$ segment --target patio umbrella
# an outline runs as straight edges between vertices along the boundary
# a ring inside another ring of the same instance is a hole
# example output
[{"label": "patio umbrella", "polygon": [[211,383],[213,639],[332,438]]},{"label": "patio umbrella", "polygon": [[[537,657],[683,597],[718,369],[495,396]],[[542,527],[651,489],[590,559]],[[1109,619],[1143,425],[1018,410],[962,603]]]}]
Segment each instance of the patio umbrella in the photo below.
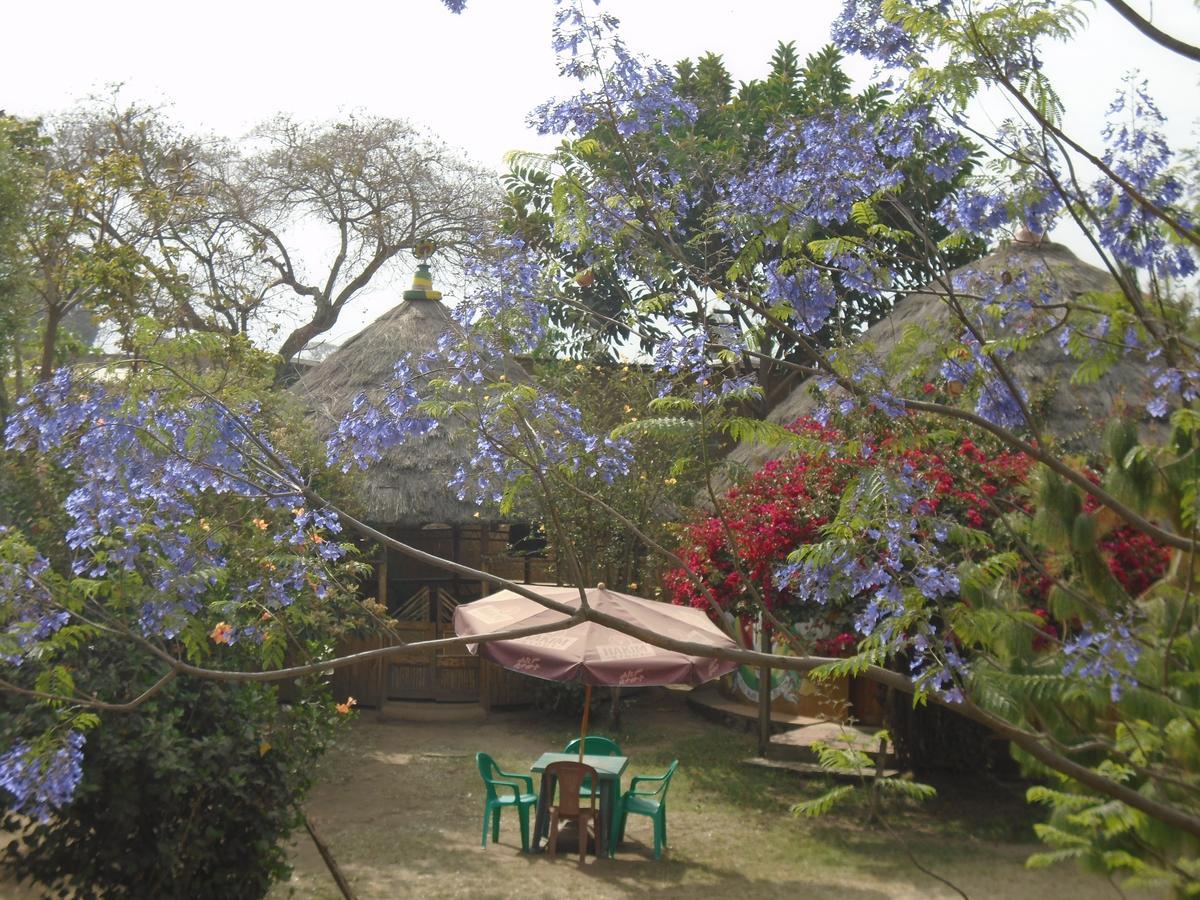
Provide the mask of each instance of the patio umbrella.
[{"label": "patio umbrella", "polygon": [[[469,645],[467,649],[505,668],[540,678],[562,682],[580,681],[586,686],[581,738],[587,734],[591,686],[638,686],[703,683],[735,669],[738,663],[667,650],[593,622],[585,622],[566,629],[526,637]],[[586,591],[588,604],[594,609],[669,638],[725,649],[739,649],[737,644],[712,623],[702,610],[653,601],[609,590],[602,583]],[[455,632],[464,637],[497,631],[563,622],[567,616],[511,591],[504,590],[456,608],[454,615]],[[574,609],[579,609],[579,591],[575,587],[537,587],[544,596]]]}]

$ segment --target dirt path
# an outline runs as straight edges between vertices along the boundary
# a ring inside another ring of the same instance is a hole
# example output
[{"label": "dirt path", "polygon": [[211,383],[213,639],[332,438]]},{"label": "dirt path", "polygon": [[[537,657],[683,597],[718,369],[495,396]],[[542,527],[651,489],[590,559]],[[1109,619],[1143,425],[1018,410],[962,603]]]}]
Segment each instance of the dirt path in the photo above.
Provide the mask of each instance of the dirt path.
[{"label": "dirt path", "polygon": [[[495,713],[482,723],[376,723],[370,711],[349,728],[341,746],[330,753],[308,808],[362,900],[373,898],[626,898],[651,894],[663,898],[852,898],[856,900],[958,897],[955,892],[918,870],[892,836],[859,827],[856,811],[817,821],[790,817],[787,807],[822,790],[822,786],[793,776],[748,769],[737,761],[750,754],[750,739],[706,722],[688,711],[679,694],[658,690],[641,696],[628,713],[620,741],[631,762],[630,773],[659,773],[673,757],[682,761],[669,798],[670,848],[662,861],[652,860],[649,820],[634,819],[616,860],[578,864],[575,858],[522,855],[515,813],[504,813],[499,844],[479,848],[483,790],[473,760],[476,750],[487,750],[509,771],[524,771],[543,750],[560,748],[571,735],[571,724],[527,712]],[[1034,848],[1019,788],[981,793],[976,786],[964,794],[956,789],[924,809],[896,814],[893,827],[922,862],[973,897],[1083,899],[1117,895],[1108,884],[1065,867],[1037,872],[1024,869],[1024,859]],[[271,893],[272,898],[332,898],[339,896],[307,836],[293,844],[294,878]]]}]

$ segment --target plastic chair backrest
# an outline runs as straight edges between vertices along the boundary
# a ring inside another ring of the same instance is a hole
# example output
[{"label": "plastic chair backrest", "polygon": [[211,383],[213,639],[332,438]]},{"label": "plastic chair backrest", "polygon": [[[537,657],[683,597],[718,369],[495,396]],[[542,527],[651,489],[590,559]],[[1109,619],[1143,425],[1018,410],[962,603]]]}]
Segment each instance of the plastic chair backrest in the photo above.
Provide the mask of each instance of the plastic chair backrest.
[{"label": "plastic chair backrest", "polygon": [[667,792],[671,779],[678,768],[679,760],[673,760],[664,776],[660,789],[657,791],[659,802],[665,802]]},{"label": "plastic chair backrest", "polygon": [[[593,767],[575,762],[553,762],[545,768],[545,776],[556,778],[558,783],[559,797],[558,809],[560,815],[569,817],[578,815],[580,811],[581,788],[585,778],[591,778],[595,784],[598,777],[596,771]],[[589,794],[590,808],[594,810],[596,798],[594,794]]]},{"label": "plastic chair backrest", "polygon": [[[583,738],[585,754],[609,756],[621,756],[622,752],[617,742],[610,738],[598,735],[590,735]],[[581,738],[575,738],[568,743],[564,749],[563,753],[578,753]]]},{"label": "plastic chair backrest", "polygon": [[497,795],[493,784],[494,772],[499,768],[495,761],[487,754],[479,751],[476,755],[477,766],[484,782],[487,798],[489,800],[495,800]]},{"label": "plastic chair backrest", "polygon": [[667,803],[667,788],[671,786],[671,777],[679,766],[679,760],[674,760],[667,768],[665,775],[662,775],[662,779],[659,783],[659,790],[654,792],[654,797],[658,797],[660,803]]}]

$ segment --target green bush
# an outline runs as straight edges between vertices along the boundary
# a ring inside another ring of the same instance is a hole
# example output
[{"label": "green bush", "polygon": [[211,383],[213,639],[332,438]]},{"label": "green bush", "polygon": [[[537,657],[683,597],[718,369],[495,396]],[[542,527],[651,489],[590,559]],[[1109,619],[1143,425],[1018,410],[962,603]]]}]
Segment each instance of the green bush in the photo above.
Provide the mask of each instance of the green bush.
[{"label": "green bush", "polygon": [[[302,822],[297,805],[311,785],[313,764],[328,743],[333,705],[321,684],[303,685],[294,704],[280,705],[274,687],[179,679],[134,713],[102,713],[102,726],[90,731],[85,748],[82,780],[75,801],[41,824],[7,812],[2,828],[20,836],[8,847],[7,862],[14,873],[67,896],[84,898],[113,896],[234,900],[261,897],[274,882],[289,876],[284,838]],[[146,659],[138,672],[129,653],[94,647],[92,683],[140,684],[148,681]]]}]

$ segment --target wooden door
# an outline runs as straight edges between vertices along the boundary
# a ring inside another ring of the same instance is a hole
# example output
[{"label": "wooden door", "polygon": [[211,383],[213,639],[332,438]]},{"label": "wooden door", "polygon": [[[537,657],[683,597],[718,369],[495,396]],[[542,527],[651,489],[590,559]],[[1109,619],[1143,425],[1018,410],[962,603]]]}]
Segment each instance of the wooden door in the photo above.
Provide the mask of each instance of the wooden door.
[{"label": "wooden door", "polygon": [[[389,677],[389,698],[403,700],[474,701],[480,698],[480,660],[461,646],[422,650],[391,658]],[[401,606],[396,614],[399,624],[395,631],[407,642],[453,637],[453,612],[459,601],[449,590],[439,586],[425,586],[418,589]]]}]

